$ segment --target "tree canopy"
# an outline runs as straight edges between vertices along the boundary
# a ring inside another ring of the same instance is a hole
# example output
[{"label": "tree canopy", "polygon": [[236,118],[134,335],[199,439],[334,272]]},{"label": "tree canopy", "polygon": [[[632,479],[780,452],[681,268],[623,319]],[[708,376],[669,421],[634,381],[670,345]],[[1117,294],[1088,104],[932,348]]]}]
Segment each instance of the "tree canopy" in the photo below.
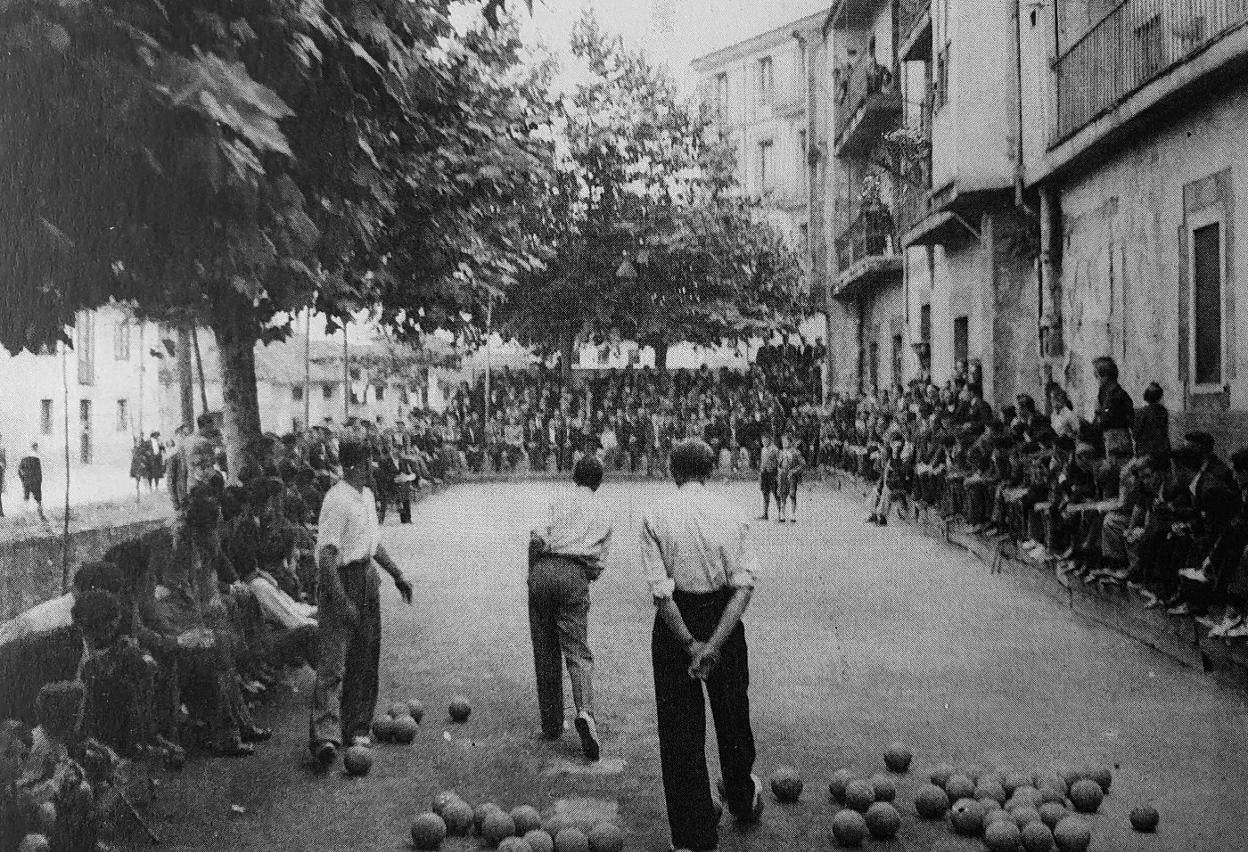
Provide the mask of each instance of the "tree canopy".
[{"label": "tree canopy", "polygon": [[574,27],[571,51],[588,75],[555,104],[556,168],[537,227],[553,256],[509,292],[498,316],[505,331],[544,351],[561,351],[566,361],[576,343],[628,340],[655,347],[660,362],[669,344],[681,341],[710,345],[744,339],[779,328],[790,328],[801,313],[803,280],[798,257],[762,215],[758,200],[746,198],[734,181],[735,164],[730,144],[713,132],[708,114],[685,104],[667,74],[602,30],[590,11]]},{"label": "tree canopy", "polygon": [[496,24],[457,34],[451,23],[449,0],[146,0],[0,0],[0,145],[10,154],[3,183],[10,214],[0,218],[0,272],[11,309],[0,314],[0,342],[11,350],[34,349],[61,337],[77,311],[116,300],[133,302],[146,315],[210,325],[221,344],[228,438],[237,447],[258,425],[252,353],[255,342],[285,335],[293,312],[312,305],[333,318],[380,304],[383,321],[405,336],[436,327],[471,331],[485,297],[541,265],[541,253],[518,217],[549,178],[550,142],[539,131],[546,69],[524,69],[519,62],[519,43],[499,0],[489,0],[481,9]]}]

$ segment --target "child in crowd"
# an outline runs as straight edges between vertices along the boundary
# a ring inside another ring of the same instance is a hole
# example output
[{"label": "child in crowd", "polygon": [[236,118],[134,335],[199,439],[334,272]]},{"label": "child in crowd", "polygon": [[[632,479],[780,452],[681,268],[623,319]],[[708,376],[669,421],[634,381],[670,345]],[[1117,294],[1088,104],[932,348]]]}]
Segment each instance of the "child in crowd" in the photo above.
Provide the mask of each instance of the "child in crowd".
[{"label": "child in crowd", "polygon": [[777,494],[778,514],[778,521],[783,524],[786,519],[792,523],[796,523],[797,495],[806,461],[795,444],[792,434],[785,434],[782,439],[782,447],[778,459],[778,490]]}]

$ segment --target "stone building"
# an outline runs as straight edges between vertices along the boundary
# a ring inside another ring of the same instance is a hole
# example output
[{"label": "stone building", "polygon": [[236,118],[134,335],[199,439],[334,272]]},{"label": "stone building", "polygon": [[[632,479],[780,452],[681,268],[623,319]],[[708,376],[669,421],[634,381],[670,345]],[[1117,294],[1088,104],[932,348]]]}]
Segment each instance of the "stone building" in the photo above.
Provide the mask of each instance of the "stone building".
[{"label": "stone building", "polygon": [[172,427],[160,417],[159,363],[164,354],[161,339],[166,336],[157,324],[136,319],[125,306],[108,306],[97,310],[79,312],[75,325],[66,331],[70,342],[38,353],[10,354],[0,349],[0,444],[7,452],[6,492],[12,502],[21,496],[15,472],[19,461],[37,442],[44,472],[46,502],[53,505],[62,501],[67,441],[71,472],[71,501],[86,497],[111,498],[133,491],[127,475],[134,441],[156,430],[170,436]]},{"label": "stone building", "polygon": [[1027,181],[1039,189],[1045,330],[1045,365],[1056,380],[1070,387],[1078,408],[1088,413],[1095,404],[1096,384],[1090,364],[1098,355],[1111,355],[1119,361],[1123,384],[1139,405],[1144,386],[1158,381],[1180,428],[1197,425],[1216,434],[1226,450],[1241,444],[1248,402],[1248,350],[1238,321],[1245,313],[1241,270],[1248,269],[1248,242],[1236,239],[1238,200],[1248,192],[1248,154],[1242,140],[1248,121],[1248,81],[1244,72],[1248,49],[1248,5],[1207,0],[1172,3],[1158,0],[1061,0],[1024,14],[1022,63],[1029,78],[1020,104],[1028,119],[1024,140]]}]

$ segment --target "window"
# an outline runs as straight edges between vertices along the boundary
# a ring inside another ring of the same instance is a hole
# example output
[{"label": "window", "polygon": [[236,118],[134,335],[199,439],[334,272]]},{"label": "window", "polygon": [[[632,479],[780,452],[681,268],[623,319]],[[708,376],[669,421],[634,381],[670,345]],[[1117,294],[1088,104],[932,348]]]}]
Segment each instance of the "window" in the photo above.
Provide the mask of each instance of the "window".
[{"label": "window", "polygon": [[292,388],[292,397],[293,401],[298,402],[302,401],[304,397],[304,388],[300,385],[294,385]]},{"label": "window", "polygon": [[84,464],[91,464],[93,459],[92,430],[92,401],[84,399],[80,401],[80,461]]},{"label": "window", "polygon": [[771,191],[774,177],[774,171],[772,160],[774,145],[772,140],[759,141],[759,153],[758,184],[761,195]]},{"label": "window", "polygon": [[966,365],[969,359],[969,321],[967,316],[955,317],[953,324],[953,344],[955,364]]},{"label": "window", "polygon": [[722,118],[727,109],[728,101],[728,78],[726,73],[718,73],[715,78],[715,105]]},{"label": "window", "polygon": [[903,360],[903,338],[901,334],[897,334],[892,336],[892,358],[891,362],[892,382],[893,386],[902,386]]},{"label": "window", "polygon": [[1136,27],[1134,33],[1138,48],[1140,81],[1146,80],[1157,74],[1165,64],[1165,35],[1162,28],[1161,16],[1157,14],[1152,16]]},{"label": "window", "polygon": [[809,245],[809,227],[807,223],[800,223],[799,228],[800,246],[804,253]]},{"label": "window", "polygon": [[937,56],[936,71],[936,78],[934,82],[934,110],[937,111],[948,103],[949,77],[950,45],[946,44]]},{"label": "window", "polygon": [[114,327],[114,358],[118,361],[130,361],[131,337],[131,329],[129,321],[124,317],[119,319]]},{"label": "window", "polygon": [[801,129],[798,134],[800,163],[799,161],[799,173],[808,168],[808,139],[806,129]]},{"label": "window", "polygon": [[385,395],[385,386],[381,384],[374,385],[374,397],[376,402],[383,402]]},{"label": "window", "polygon": [[760,105],[768,104],[772,101],[774,86],[774,75],[772,58],[768,56],[760,59],[758,63],[758,97]]},{"label": "window", "polygon": [[931,307],[929,303],[920,306],[919,332],[921,344],[919,354],[920,367],[925,371],[930,370],[931,364]]},{"label": "window", "polygon": [[74,348],[77,355],[78,365],[78,383],[84,385],[94,385],[94,313],[83,311],[78,313],[75,328]]},{"label": "window", "polygon": [[1191,374],[1196,386],[1220,386],[1223,382],[1223,338],[1222,303],[1224,298],[1223,287],[1223,243],[1220,222],[1214,221],[1191,230],[1191,359]]},{"label": "window", "polygon": [[870,385],[873,392],[879,390],[879,344],[877,340],[873,340],[869,343],[868,352],[869,373]]},{"label": "window", "polygon": [[336,385],[327,383],[322,386],[323,398],[325,400],[329,400],[333,399]]},{"label": "window", "polygon": [[359,368],[351,368],[349,372],[350,379],[357,381],[360,379],[361,373]]},{"label": "window", "polygon": [[40,404],[40,435],[51,435],[53,427],[53,403],[52,399],[41,399]]}]

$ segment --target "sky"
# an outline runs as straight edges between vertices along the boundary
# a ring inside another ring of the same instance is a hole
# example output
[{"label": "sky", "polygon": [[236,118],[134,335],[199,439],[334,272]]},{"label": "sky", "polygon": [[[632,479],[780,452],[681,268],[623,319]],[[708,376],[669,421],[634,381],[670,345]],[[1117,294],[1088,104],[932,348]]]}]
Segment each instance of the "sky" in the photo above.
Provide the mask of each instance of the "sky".
[{"label": "sky", "polygon": [[[535,0],[532,19],[521,26],[527,37],[536,35],[558,55],[567,55],[568,33],[585,5],[594,7],[605,29],[623,36],[629,46],[643,49],[656,64],[665,64],[685,91],[691,91],[696,81],[688,65],[693,59],[830,7],[832,0]],[[520,20],[528,17],[522,4],[515,2]]]}]

